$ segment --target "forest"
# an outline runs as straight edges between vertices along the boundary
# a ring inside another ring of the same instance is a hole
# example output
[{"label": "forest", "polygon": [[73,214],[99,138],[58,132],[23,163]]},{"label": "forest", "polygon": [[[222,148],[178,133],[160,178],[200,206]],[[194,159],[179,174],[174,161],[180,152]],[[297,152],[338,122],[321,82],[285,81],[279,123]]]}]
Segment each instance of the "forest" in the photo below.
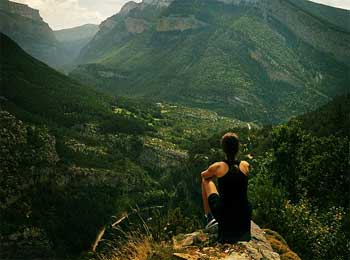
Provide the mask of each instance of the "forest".
[{"label": "forest", "polygon": [[[202,207],[200,173],[213,163],[225,159],[220,144],[220,137],[228,131],[238,132],[241,143],[239,159],[248,161],[251,168],[249,179],[249,198],[253,207],[253,221],[260,226],[277,232],[302,260],[348,260],[350,249],[350,106],[348,52],[344,49],[350,37],[342,22],[334,24],[336,10],[321,20],[317,16],[318,11],[300,0],[294,4],[289,0],[269,1],[270,16],[266,16],[265,9],[246,6],[227,6],[222,1],[194,0],[183,3],[175,0],[171,6],[160,8],[140,3],[127,14],[116,14],[101,24],[96,38],[92,36],[78,57],[84,64],[68,64],[74,69],[67,75],[52,68],[15,41],[0,31],[0,259],[105,260],[135,258],[127,255],[139,244],[150,243],[149,248],[161,256],[146,260],[167,259],[169,245],[175,235],[192,232],[203,228],[205,219]],[[179,21],[190,21],[191,29],[176,31],[158,24],[160,18],[172,25]],[[36,25],[27,17],[21,18],[28,27],[40,25],[49,30],[38,14]],[[140,33],[129,32],[128,21],[139,23],[136,29],[145,29]],[[308,27],[303,22],[310,25],[319,37],[309,40]],[[5,11],[0,9],[0,18],[10,20],[18,14],[5,15]],[[277,7],[282,11],[288,9],[288,17],[275,11]],[[330,41],[318,42],[328,34]]]}]

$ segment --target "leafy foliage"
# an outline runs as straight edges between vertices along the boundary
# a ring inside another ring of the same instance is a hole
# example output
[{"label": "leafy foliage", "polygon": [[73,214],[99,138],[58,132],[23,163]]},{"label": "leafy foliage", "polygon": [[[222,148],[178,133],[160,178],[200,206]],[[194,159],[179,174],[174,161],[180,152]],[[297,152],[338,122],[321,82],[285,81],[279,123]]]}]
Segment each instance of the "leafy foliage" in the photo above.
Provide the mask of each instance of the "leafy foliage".
[{"label": "leafy foliage", "polygon": [[[194,221],[188,226],[190,217],[185,216],[184,210],[175,210],[180,207],[174,197],[182,195],[174,192],[172,170],[186,158],[186,150],[192,141],[200,136],[230,125],[245,125],[237,120],[221,117],[215,113],[200,109],[193,110],[185,107],[166,104],[155,104],[145,100],[110,96],[79,84],[27,55],[13,41],[1,34],[1,46],[7,53],[2,55],[0,64],[4,69],[0,71],[1,77],[0,100],[0,191],[1,197],[0,258],[32,258],[36,257],[51,258],[78,257],[81,252],[89,249],[101,227],[109,224],[112,216],[118,216],[137,204],[140,207],[169,204],[169,212],[163,215],[157,215],[158,223],[153,230],[160,238],[167,236],[161,231],[168,222],[178,218],[178,227],[167,227],[175,233],[191,229],[199,223]],[[187,114],[186,122],[181,117]]]}]

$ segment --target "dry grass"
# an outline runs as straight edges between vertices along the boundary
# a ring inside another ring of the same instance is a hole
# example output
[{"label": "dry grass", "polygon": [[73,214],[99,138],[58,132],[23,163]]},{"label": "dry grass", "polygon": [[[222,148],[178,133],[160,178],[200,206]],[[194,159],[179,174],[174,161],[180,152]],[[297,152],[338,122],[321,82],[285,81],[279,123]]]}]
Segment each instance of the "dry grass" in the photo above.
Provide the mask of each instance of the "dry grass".
[{"label": "dry grass", "polygon": [[146,236],[133,232],[135,233],[130,234],[128,240],[123,244],[116,242],[110,241],[109,246],[108,254],[99,254],[99,259],[102,260],[147,260],[151,256],[153,251],[152,246],[152,239]]},{"label": "dry grass", "polygon": [[[99,254],[98,257],[99,260],[166,260],[179,259],[173,256],[174,251],[171,244],[165,243],[166,242],[160,243],[155,242],[152,238],[141,235],[134,232],[125,243],[121,245],[120,243],[113,242],[109,243],[109,247],[108,254]],[[119,244],[119,246],[116,245]]]},{"label": "dry grass", "polygon": [[291,250],[287,244],[283,237],[276,232],[268,229],[264,229],[265,235],[268,240],[270,243],[274,251],[280,254],[281,260],[301,260],[298,255]]}]

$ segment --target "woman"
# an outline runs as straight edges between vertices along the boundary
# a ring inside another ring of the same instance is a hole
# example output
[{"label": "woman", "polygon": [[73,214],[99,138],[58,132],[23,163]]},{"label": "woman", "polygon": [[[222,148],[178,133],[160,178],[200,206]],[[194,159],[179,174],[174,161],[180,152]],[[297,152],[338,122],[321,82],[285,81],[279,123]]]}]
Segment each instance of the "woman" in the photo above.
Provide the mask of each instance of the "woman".
[{"label": "woman", "polygon": [[[240,144],[238,136],[235,133],[229,132],[224,135],[221,140],[222,148],[226,155],[226,160],[212,164],[207,170],[201,173],[202,181],[202,194],[204,209],[209,228],[217,221],[218,222],[219,242],[226,243],[234,243],[238,241],[249,241],[251,237],[250,231],[251,211],[251,207],[247,197],[247,192],[249,168],[249,163],[245,161],[240,161],[236,160]],[[218,177],[218,191],[212,180]]]}]

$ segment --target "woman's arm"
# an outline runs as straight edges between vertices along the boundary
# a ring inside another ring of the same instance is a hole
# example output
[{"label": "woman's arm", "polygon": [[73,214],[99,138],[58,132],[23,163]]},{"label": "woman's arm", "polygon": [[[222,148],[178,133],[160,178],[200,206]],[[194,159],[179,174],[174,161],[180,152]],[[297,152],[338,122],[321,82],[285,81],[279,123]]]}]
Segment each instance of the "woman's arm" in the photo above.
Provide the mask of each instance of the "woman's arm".
[{"label": "woman's arm", "polygon": [[248,162],[244,161],[242,161],[239,166],[239,167],[242,173],[243,172],[247,177],[249,174],[249,166],[250,166]]},{"label": "woman's arm", "polygon": [[213,164],[209,167],[209,168],[201,173],[201,177],[204,179],[210,179],[218,177],[222,177],[226,174],[228,170],[228,166],[224,163],[222,162],[217,162]]}]

